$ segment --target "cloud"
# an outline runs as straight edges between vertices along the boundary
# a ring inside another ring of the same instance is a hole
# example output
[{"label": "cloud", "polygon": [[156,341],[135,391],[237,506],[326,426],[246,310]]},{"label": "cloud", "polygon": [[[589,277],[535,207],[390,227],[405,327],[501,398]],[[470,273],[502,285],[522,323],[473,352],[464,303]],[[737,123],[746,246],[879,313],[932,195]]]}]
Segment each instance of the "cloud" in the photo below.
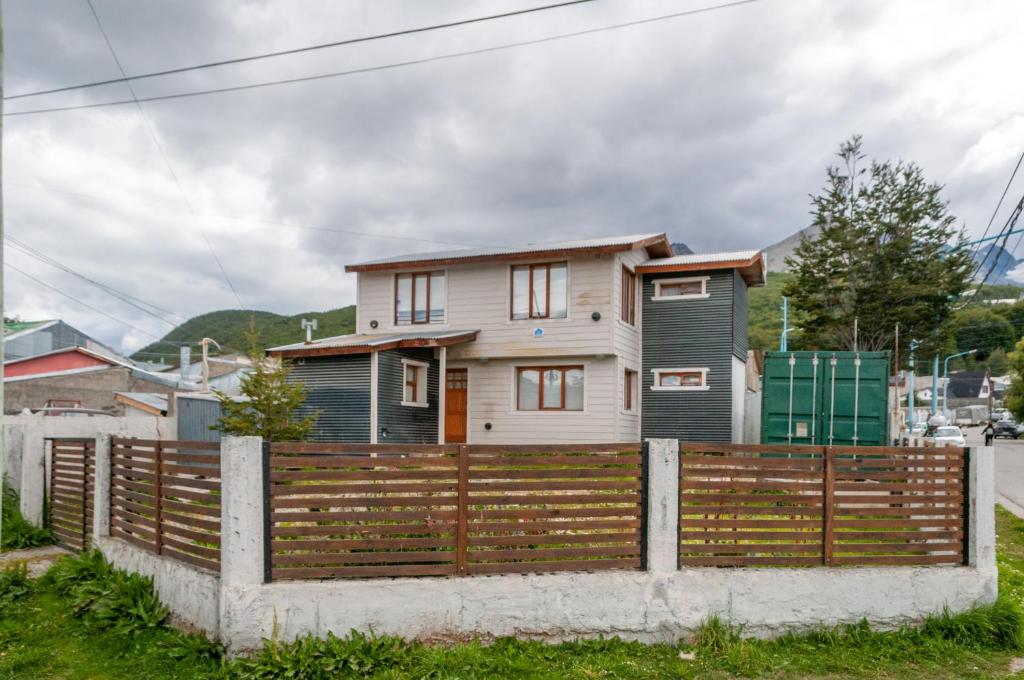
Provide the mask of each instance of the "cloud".
[{"label": "cloud", "polygon": [[[187,317],[236,304],[205,242],[208,236],[246,307],[293,313],[354,303],[354,276],[343,274],[344,263],[402,252],[452,247],[441,243],[491,244],[660,230],[700,251],[765,246],[808,224],[808,194],[818,190],[838,143],[856,131],[864,135],[869,156],[916,160],[931,179],[944,183],[952,211],[976,234],[982,231],[1021,145],[1024,93],[1014,87],[1017,43],[1012,27],[1024,8],[1010,0],[968,6],[961,2],[887,3],[880,0],[763,0],[757,4],[546,44],[338,79],[143,105],[180,183],[180,190],[134,106],[6,118],[4,174],[8,232],[97,280]],[[94,0],[127,72],[137,73],[523,7],[521,0],[474,3],[387,0],[369,3],[304,2],[301,14],[290,1],[164,3]],[[645,0],[628,3],[601,2],[456,29],[138,82],[140,96],[357,68],[522,40],[703,6],[711,2]],[[85,5],[54,0],[5,2],[7,93],[117,76],[116,68]],[[14,265],[131,325],[117,323],[12,272],[7,290],[7,311],[26,318],[60,317],[114,345],[133,350],[171,327],[68,275],[12,251]],[[8,109],[124,98],[124,85],[8,102]],[[300,228],[294,225],[379,234],[380,238]]]}]

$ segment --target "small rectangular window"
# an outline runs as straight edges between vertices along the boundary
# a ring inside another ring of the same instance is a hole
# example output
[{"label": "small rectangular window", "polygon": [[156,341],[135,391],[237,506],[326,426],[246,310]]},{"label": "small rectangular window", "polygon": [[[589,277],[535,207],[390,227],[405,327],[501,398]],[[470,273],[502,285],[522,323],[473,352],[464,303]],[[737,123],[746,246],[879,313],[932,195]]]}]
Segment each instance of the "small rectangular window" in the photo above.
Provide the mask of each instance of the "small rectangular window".
[{"label": "small rectangular window", "polygon": [[511,316],[512,320],[549,318],[556,319],[567,318],[568,298],[567,262],[512,266],[511,281]]},{"label": "small rectangular window", "polygon": [[655,293],[654,297],[656,300],[671,299],[704,298],[709,297],[707,290],[708,277],[695,277],[682,279],[668,279],[655,281]]},{"label": "small rectangular window", "polygon": [[395,325],[428,324],[439,324],[445,322],[445,272],[425,272],[423,273],[409,273],[397,274],[395,278]]},{"label": "small rectangular window", "polygon": [[636,371],[629,369],[625,369],[624,373],[623,388],[623,409],[628,412],[633,411],[634,405],[634,397],[636,385]]},{"label": "small rectangular window", "polygon": [[427,406],[427,364],[403,359],[403,372],[404,376],[402,404],[408,406]]},{"label": "small rectangular window", "polygon": [[582,366],[569,366],[565,367],[529,367],[517,368],[517,411],[552,410],[582,411],[584,407],[584,371]]},{"label": "small rectangular window", "polygon": [[687,368],[685,369],[653,369],[654,381],[653,390],[708,390],[707,379],[708,370],[704,368]]},{"label": "small rectangular window", "polygon": [[637,278],[635,273],[624,266],[622,270],[620,312],[620,318],[627,323],[634,326],[636,322],[636,286]]}]

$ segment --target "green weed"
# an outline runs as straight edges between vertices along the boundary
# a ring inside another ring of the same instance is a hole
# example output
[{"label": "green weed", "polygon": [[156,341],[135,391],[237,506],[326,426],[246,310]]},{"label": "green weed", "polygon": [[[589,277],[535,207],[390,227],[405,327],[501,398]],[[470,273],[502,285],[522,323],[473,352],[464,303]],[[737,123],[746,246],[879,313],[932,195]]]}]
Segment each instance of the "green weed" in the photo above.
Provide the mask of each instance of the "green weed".
[{"label": "green weed", "polygon": [[53,536],[48,530],[37,527],[26,521],[19,511],[18,494],[4,482],[3,489],[2,517],[0,515],[0,530],[2,530],[2,543],[0,549],[8,550],[32,548],[50,544],[54,542]]}]

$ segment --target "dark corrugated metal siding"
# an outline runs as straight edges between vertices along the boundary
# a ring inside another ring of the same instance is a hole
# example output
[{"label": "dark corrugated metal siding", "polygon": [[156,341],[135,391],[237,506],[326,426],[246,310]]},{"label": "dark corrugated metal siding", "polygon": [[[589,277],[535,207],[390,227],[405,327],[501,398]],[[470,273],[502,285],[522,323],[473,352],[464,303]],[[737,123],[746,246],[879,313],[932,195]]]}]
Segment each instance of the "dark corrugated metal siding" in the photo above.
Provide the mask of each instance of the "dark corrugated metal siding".
[{"label": "dark corrugated metal siding", "polygon": [[326,441],[362,443],[370,441],[370,354],[323,357],[310,357],[293,361],[289,382],[304,382],[308,391],[306,402],[300,413],[320,412],[310,439],[316,441]]},{"label": "dark corrugated metal siding", "polygon": [[749,306],[747,285],[740,274],[734,270],[733,297],[734,302],[733,309],[733,344],[735,356],[746,363],[749,344],[749,323],[748,314]]},{"label": "dark corrugated metal siding", "polygon": [[[732,408],[731,381],[732,359],[736,350],[734,308],[735,273],[731,270],[681,274],[673,273],[644,275],[642,286],[642,420],[641,433],[643,438],[675,438],[693,441],[730,441],[732,436]],[[652,391],[654,368],[708,368],[708,391]],[[653,301],[654,280],[679,277],[709,276],[707,291],[711,296],[704,299]]]},{"label": "dark corrugated metal siding", "polygon": [[[438,439],[439,365],[432,349],[398,349],[379,352],[378,357],[378,439],[379,443],[436,443]],[[427,390],[428,407],[402,406],[404,385],[403,358],[428,363]]]},{"label": "dark corrugated metal siding", "polygon": [[210,428],[216,424],[221,414],[221,407],[219,402],[215,400],[177,396],[177,427],[178,439],[184,441],[220,441],[221,433]]}]

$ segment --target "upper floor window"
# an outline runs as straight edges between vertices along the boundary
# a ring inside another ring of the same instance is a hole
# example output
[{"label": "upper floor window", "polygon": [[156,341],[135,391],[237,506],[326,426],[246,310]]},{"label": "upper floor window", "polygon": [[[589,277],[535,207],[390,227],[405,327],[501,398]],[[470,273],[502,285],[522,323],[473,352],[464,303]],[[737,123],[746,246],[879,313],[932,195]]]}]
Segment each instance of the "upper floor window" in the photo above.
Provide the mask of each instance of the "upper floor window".
[{"label": "upper floor window", "polygon": [[511,319],[563,319],[567,317],[568,297],[567,274],[567,262],[512,266]]},{"label": "upper floor window", "polygon": [[667,369],[652,369],[654,376],[653,390],[677,390],[681,391],[692,390],[708,390],[707,379],[708,368],[669,368]]},{"label": "upper floor window", "polygon": [[709,298],[707,290],[708,277],[691,277],[685,278],[656,280],[654,299],[659,300]]},{"label": "upper floor window", "polygon": [[395,325],[428,324],[440,324],[445,322],[445,275],[442,270],[432,272],[410,273],[397,274],[395,278]]},{"label": "upper floor window", "polygon": [[561,366],[557,367],[517,367],[517,411],[554,410],[583,411],[584,401],[584,370],[582,366]]},{"label": "upper floor window", "polygon": [[636,320],[636,294],[637,278],[636,273],[624,266],[622,270],[620,310],[620,318],[627,323],[635,326]]}]

